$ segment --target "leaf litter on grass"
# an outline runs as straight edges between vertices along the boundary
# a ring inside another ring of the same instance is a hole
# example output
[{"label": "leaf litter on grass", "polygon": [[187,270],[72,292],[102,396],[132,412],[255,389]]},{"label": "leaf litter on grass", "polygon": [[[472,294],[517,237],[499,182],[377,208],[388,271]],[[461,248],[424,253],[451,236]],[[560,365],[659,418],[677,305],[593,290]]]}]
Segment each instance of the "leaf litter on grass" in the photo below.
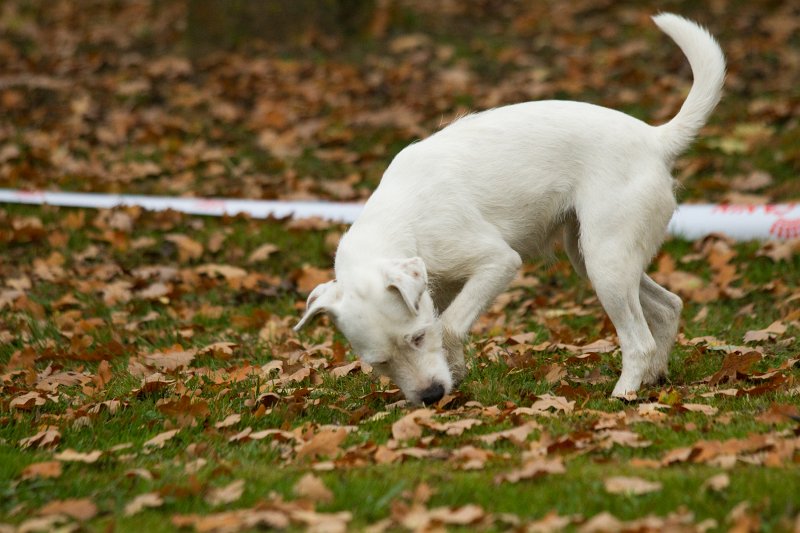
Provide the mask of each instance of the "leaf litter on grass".
[{"label": "leaf litter on grass", "polygon": [[[460,390],[424,410],[405,405],[394,385],[375,379],[368,365],[350,361],[351,354],[325,318],[300,337],[290,330],[313,286],[332,277],[332,253],[344,227],[319,220],[208,219],[129,208],[97,211],[10,207],[0,209],[0,440],[9,458],[0,519],[22,530],[129,527],[127,520],[168,519],[173,527],[234,532],[262,527],[340,531],[352,529],[433,531],[441,528],[594,531],[781,527],[792,528],[800,510],[772,493],[757,476],[798,469],[798,411],[798,240],[741,246],[718,234],[692,243],[669,242],[653,263],[651,276],[684,299],[687,311],[671,362],[672,381],[644,389],[630,403],[607,399],[620,368],[619,342],[597,299],[563,261],[526,264],[510,287],[476,323],[469,343],[471,374]],[[687,75],[665,71],[667,47],[647,20],[648,7],[537,3],[502,7],[441,6],[407,0],[398,3],[423,25],[436,20],[471,29],[469,39],[397,28],[355,62],[329,51],[329,58],[228,52],[194,62],[177,53],[185,6],[172,1],[155,10],[133,0],[94,16],[97,5],[38,10],[16,0],[4,3],[2,50],[14,73],[0,81],[0,101],[9,127],[0,129],[0,186],[19,188],[81,188],[88,191],[261,198],[363,200],[397,149],[469,110],[564,94],[623,109],[647,105],[647,121],[664,121],[679,107]],[[796,198],[798,145],[790,139],[796,114],[788,66],[796,49],[789,37],[799,15],[788,3],[766,9],[720,3],[712,17],[686,2],[682,12],[712,26],[730,57],[728,94],[691,154],[677,161],[676,173],[687,199],[769,202]],[[563,491],[558,501],[501,512],[493,498],[500,493],[546,500],[552,490]],[[395,485],[378,505],[358,489],[372,473]],[[655,495],[673,504],[648,514],[626,502]],[[581,41],[597,27],[608,28],[596,50]],[[693,501],[671,475],[684,476],[700,492]],[[599,504],[575,499],[580,489],[601,493]],[[619,21],[643,33],[632,44]],[[685,504],[714,502],[717,513]],[[593,78],[599,64],[612,71]],[[66,55],[60,45],[80,43]],[[737,27],[761,28],[744,36]]]}]

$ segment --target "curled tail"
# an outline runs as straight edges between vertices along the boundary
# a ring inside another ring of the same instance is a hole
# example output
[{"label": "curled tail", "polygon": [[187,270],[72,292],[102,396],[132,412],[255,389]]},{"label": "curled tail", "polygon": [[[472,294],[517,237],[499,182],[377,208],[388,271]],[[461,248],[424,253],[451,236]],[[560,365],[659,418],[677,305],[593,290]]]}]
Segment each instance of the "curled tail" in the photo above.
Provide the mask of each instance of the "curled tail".
[{"label": "curled tail", "polygon": [[664,13],[653,17],[654,22],[661,30],[672,38],[681,49],[689,61],[694,79],[693,84],[687,97],[677,115],[667,123],[657,128],[665,149],[669,157],[676,157],[688,147],[719,101],[725,75],[725,61],[723,53],[717,41],[706,30],[695,23],[674,14]]}]

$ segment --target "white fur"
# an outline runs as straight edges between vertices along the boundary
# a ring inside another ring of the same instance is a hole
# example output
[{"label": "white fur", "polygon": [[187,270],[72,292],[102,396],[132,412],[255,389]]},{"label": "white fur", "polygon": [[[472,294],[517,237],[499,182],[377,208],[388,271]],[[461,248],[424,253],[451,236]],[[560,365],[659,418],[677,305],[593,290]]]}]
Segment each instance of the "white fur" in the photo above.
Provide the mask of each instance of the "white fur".
[{"label": "white fur", "polygon": [[464,378],[463,342],[476,318],[511,281],[524,258],[547,252],[552,238],[563,231],[566,250],[577,271],[591,280],[600,300],[618,331],[623,355],[623,369],[612,395],[622,396],[664,376],[682,305],[679,298],[654,282],[643,272],[662,241],[674,208],[672,160],[688,146],[719,100],[724,76],[724,57],[715,39],[697,25],[672,13],[655,16],[653,21],[681,47],[691,65],[695,82],[679,113],[668,123],[656,128],[620,112],[589,104],[566,101],[544,101],[516,104],[464,117],[423,141],[410,145],[396,156],[358,220],[342,238],[335,260],[336,281],[319,286],[309,298],[308,311],[297,327],[319,312],[328,312],[362,358],[393,378],[411,402],[434,401]]}]

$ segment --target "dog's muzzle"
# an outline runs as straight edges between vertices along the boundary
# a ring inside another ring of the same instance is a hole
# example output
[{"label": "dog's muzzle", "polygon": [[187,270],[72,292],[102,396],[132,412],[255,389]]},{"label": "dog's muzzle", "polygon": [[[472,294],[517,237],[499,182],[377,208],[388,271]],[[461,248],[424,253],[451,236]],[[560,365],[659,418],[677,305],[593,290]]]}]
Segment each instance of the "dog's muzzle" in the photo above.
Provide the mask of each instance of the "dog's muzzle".
[{"label": "dog's muzzle", "polygon": [[444,395],[445,390],[444,386],[440,383],[433,383],[433,384],[421,392],[420,397],[422,403],[426,405],[430,405],[435,403],[439,401]]}]

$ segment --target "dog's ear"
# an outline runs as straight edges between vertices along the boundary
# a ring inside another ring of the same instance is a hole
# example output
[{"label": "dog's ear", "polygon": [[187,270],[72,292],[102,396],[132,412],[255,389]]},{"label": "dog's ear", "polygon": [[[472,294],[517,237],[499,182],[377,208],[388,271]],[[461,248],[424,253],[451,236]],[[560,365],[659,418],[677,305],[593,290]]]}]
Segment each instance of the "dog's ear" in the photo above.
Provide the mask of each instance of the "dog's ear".
[{"label": "dog's ear", "polygon": [[384,272],[386,285],[389,290],[397,290],[410,311],[414,314],[418,314],[420,301],[421,297],[427,286],[427,274],[425,265],[422,259],[418,257],[392,261],[387,267]]},{"label": "dog's ear", "polygon": [[325,312],[331,312],[333,307],[338,301],[340,297],[340,293],[335,280],[318,285],[308,296],[306,312],[293,330],[298,332],[304,325],[318,314]]}]

